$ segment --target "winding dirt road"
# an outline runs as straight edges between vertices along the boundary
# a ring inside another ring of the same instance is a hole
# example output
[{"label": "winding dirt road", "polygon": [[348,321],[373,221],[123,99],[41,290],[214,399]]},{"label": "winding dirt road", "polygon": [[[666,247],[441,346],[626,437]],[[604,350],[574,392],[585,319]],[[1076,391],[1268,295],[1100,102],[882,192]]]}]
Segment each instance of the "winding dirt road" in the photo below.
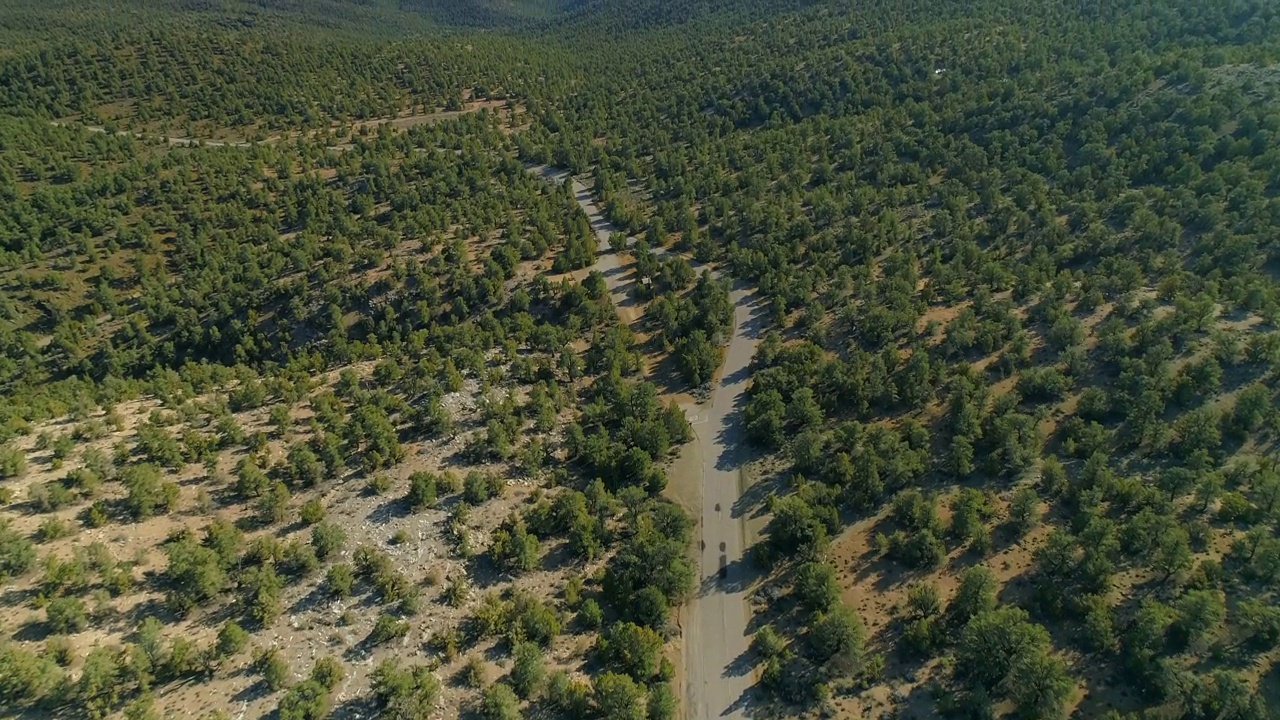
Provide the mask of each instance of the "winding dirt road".
[{"label": "winding dirt road", "polygon": [[[734,332],[725,352],[725,360],[707,401],[683,406],[695,432],[695,443],[684,451],[694,456],[688,466],[700,472],[699,587],[689,606],[684,638],[685,692],[685,716],[691,720],[745,718],[749,714],[753,681],[749,654],[749,609],[747,594],[753,575],[745,556],[746,542],[742,508],[739,502],[744,487],[741,470],[748,457],[742,414],[749,375],[749,365],[763,331],[762,312],[752,293],[740,285],[730,292],[734,307]],[[593,270],[601,272],[616,306],[629,303],[620,257],[608,248],[608,237],[617,229],[607,222],[585,186],[574,179],[572,187],[575,198],[587,215],[599,240],[600,249]],[[568,173],[540,166],[530,169],[548,181],[563,183]]]},{"label": "winding dirt road", "polygon": [[[616,306],[621,306],[629,302],[626,284],[623,277],[623,260],[609,248],[609,236],[618,229],[605,219],[603,213],[595,203],[588,189],[575,178],[572,182],[572,189],[576,200],[587,216],[598,241],[596,261],[591,268],[604,276],[611,298]],[[547,181],[559,185],[570,177],[568,172],[545,166],[530,166],[530,171]]]}]

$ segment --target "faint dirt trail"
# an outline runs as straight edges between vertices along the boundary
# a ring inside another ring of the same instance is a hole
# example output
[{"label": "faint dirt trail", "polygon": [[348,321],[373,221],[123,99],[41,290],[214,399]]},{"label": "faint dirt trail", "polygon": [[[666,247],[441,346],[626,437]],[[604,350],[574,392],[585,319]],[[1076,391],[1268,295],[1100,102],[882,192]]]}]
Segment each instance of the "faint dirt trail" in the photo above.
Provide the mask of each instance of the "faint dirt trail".
[{"label": "faint dirt trail", "polygon": [[[210,139],[201,139],[181,137],[163,137],[171,145],[187,147],[196,146],[219,147],[239,147],[244,148],[251,147],[253,143],[245,142],[222,141]],[[127,131],[116,131],[114,135],[124,137],[132,137],[136,139],[146,141],[159,136],[149,135],[142,133]],[[107,129],[101,126],[81,125],[83,129],[91,133],[104,134],[108,133]],[[71,123],[54,122],[54,126],[67,127],[75,126]]]},{"label": "faint dirt trail", "polygon": [[[375,129],[386,124],[397,130],[405,130],[419,125],[436,123],[465,116],[483,109],[491,109],[501,114],[501,110],[506,104],[505,100],[470,101],[463,110],[451,110],[376,118],[352,122],[352,129]],[[159,134],[120,130],[111,134],[149,142],[162,140],[170,145],[180,147],[228,147],[245,148],[293,140],[306,134],[296,136],[291,134],[274,135],[255,142],[185,137],[176,137]],[[102,126],[84,124],[74,121],[55,121],[51,124],[61,127],[81,127],[90,133],[105,134],[111,132]],[[351,142],[327,147],[330,151],[343,152],[353,148]],[[511,112],[505,115],[509,120]]]},{"label": "faint dirt trail", "polygon": [[[685,692],[685,716],[691,720],[749,717],[753,682],[748,633],[750,611],[746,596],[755,576],[745,556],[746,544],[744,518],[747,509],[739,502],[744,488],[741,469],[749,458],[742,418],[749,375],[749,365],[764,330],[763,313],[753,293],[740,283],[730,293],[734,305],[733,334],[725,352],[725,360],[707,401],[683,406],[694,429],[696,446],[691,454],[700,459],[700,496],[698,569],[700,581],[694,598],[690,603],[684,638]],[[574,179],[572,190],[598,237],[600,249],[593,269],[603,274],[615,306],[630,303],[623,277],[621,258],[607,247],[610,234],[617,230],[604,217],[585,186]],[[530,170],[551,182],[564,183],[569,173],[538,165]]]}]

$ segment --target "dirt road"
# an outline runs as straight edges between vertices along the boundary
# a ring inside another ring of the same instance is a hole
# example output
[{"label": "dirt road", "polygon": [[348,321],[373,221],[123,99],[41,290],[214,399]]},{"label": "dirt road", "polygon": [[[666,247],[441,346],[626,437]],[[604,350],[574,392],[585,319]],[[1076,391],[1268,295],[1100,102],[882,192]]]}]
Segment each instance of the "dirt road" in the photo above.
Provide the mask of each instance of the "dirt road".
[{"label": "dirt road", "polygon": [[[200,146],[215,147],[251,147],[253,143],[243,142],[231,142],[208,139],[206,140],[182,137],[163,137],[169,144],[184,147]],[[147,141],[163,136],[151,136],[141,133],[126,131],[121,130],[113,133],[118,136],[128,136],[140,140]],[[91,133],[105,134],[109,132],[104,126],[81,125],[82,128]],[[53,125],[63,127],[73,127],[74,124],[54,121]]]},{"label": "dirt road", "polygon": [[[615,307],[633,302],[627,293],[627,284],[624,280],[622,268],[622,259],[609,248],[609,236],[618,229],[607,221],[586,187],[576,179],[572,180],[572,189],[576,200],[587,216],[598,241],[597,258],[591,269],[603,275]],[[561,184],[570,176],[568,172],[545,166],[532,166],[529,170],[549,182]]]},{"label": "dirt road", "polygon": [[[726,349],[725,360],[707,402],[684,407],[695,432],[695,446],[686,450],[701,461],[693,466],[700,472],[699,574],[700,584],[688,610],[684,641],[686,717],[692,720],[747,717],[753,681],[749,656],[747,591],[751,582],[751,570],[744,556],[746,543],[740,499],[743,490],[740,470],[746,459],[746,445],[741,416],[749,374],[748,367],[762,332],[761,312],[750,291],[738,286],[730,293],[734,304],[734,333]],[[603,273],[613,301],[620,306],[630,302],[623,277],[621,259],[608,248],[608,237],[616,229],[606,221],[587,189],[574,179],[573,192],[600,240],[600,251],[593,269]],[[568,174],[541,166],[531,169],[549,181],[562,183]]]},{"label": "dirt road", "polygon": [[696,720],[748,716],[752,678],[748,654],[750,610],[746,596],[751,582],[751,570],[746,555],[746,539],[739,499],[742,494],[742,467],[746,460],[746,439],[742,423],[742,406],[746,401],[750,364],[760,337],[760,315],[751,295],[740,287],[733,290],[733,336],[724,355],[724,364],[708,402],[689,409],[703,462],[703,515],[701,519],[701,588],[690,608],[690,622],[684,645],[687,671],[687,717]]},{"label": "dirt road", "polygon": [[708,402],[686,409],[691,417],[702,462],[701,587],[691,606],[685,646],[687,675],[687,717],[693,720],[747,717],[753,682],[749,650],[747,593],[753,573],[745,557],[746,543],[740,498],[743,490],[741,470],[748,456],[741,415],[749,376],[749,366],[761,334],[762,318],[750,292],[736,287],[731,294],[734,304],[734,333],[726,350],[725,361]]},{"label": "dirt road", "polygon": [[[435,123],[464,116],[489,107],[498,112],[506,106],[507,100],[482,100],[464,103],[465,109],[401,115],[390,118],[378,118],[351,123],[352,130],[376,129],[385,124],[399,130],[406,130],[419,125]],[[256,142],[221,140],[185,137],[175,137],[121,130],[113,134],[120,136],[128,136],[147,142],[158,142],[162,140],[173,146],[184,147],[228,147],[245,148],[260,144],[276,143],[295,138],[293,134],[274,135]],[[79,126],[92,133],[104,134],[109,132],[106,127],[65,121],[53,121],[54,126],[65,127]],[[353,148],[351,142],[327,147],[331,151],[344,152]],[[510,119],[511,113],[507,112],[504,117]]]}]

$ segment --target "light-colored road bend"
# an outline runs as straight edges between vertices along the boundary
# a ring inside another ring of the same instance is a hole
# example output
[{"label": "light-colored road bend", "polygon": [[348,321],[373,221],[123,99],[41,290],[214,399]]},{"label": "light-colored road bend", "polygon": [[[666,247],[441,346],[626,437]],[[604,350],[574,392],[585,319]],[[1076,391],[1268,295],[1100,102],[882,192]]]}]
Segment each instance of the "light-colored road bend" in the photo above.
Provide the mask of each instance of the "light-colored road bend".
[{"label": "light-colored road bend", "polygon": [[[575,199],[586,215],[598,241],[596,260],[590,270],[602,273],[615,306],[620,306],[631,301],[628,297],[622,271],[622,259],[608,247],[610,235],[618,229],[606,220],[601,210],[595,202],[587,188],[574,177],[571,188]],[[549,182],[560,184],[571,177],[568,172],[545,166],[531,166],[529,170]]]},{"label": "light-colored road bend", "polygon": [[[749,366],[761,334],[761,312],[752,292],[737,286],[730,292],[734,307],[734,331],[725,353],[725,360],[707,401],[684,407],[693,425],[696,447],[690,449],[701,461],[698,568],[700,582],[689,608],[684,630],[685,714],[689,720],[744,718],[749,714],[753,679],[748,655],[750,639],[748,633],[750,612],[747,595],[753,574],[745,557],[745,531],[739,499],[743,491],[741,470],[748,456],[741,416],[748,384]],[[587,215],[600,243],[596,262],[592,269],[601,272],[616,306],[629,302],[619,256],[608,248],[609,235],[616,230],[605,218],[587,189],[574,178],[572,186],[574,197]],[[563,183],[569,176],[566,172],[540,166],[530,169],[551,182]]]}]

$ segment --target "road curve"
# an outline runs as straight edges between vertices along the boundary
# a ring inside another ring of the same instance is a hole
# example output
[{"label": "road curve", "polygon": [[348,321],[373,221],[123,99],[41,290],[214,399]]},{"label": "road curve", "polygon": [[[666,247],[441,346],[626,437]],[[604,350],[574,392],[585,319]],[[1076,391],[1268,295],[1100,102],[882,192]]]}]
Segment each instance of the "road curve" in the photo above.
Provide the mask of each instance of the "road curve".
[{"label": "road curve", "polygon": [[[740,286],[730,291],[734,307],[734,332],[725,351],[725,360],[707,401],[684,408],[693,426],[696,447],[690,449],[701,462],[698,570],[700,582],[694,598],[690,603],[684,638],[685,692],[685,717],[692,720],[748,717],[753,681],[748,653],[749,648],[747,591],[751,582],[751,571],[745,557],[746,543],[742,509],[738,504],[742,491],[741,469],[746,460],[746,440],[741,418],[749,374],[748,368],[761,335],[761,314],[752,292]],[[608,248],[609,235],[617,229],[608,222],[585,186],[573,178],[572,191],[600,240],[597,260],[592,269],[603,274],[613,302],[620,306],[628,300],[621,270],[622,260]],[[570,176],[565,172],[538,165],[529,169],[549,181],[562,183]]]},{"label": "road curve", "polygon": [[[626,284],[623,280],[622,259],[609,246],[609,236],[618,229],[607,221],[586,187],[574,177],[572,183],[572,191],[576,201],[587,216],[598,241],[596,260],[590,270],[602,273],[615,306],[620,306],[627,302]],[[545,166],[529,166],[530,171],[547,181],[558,185],[570,178],[569,172]]]}]

